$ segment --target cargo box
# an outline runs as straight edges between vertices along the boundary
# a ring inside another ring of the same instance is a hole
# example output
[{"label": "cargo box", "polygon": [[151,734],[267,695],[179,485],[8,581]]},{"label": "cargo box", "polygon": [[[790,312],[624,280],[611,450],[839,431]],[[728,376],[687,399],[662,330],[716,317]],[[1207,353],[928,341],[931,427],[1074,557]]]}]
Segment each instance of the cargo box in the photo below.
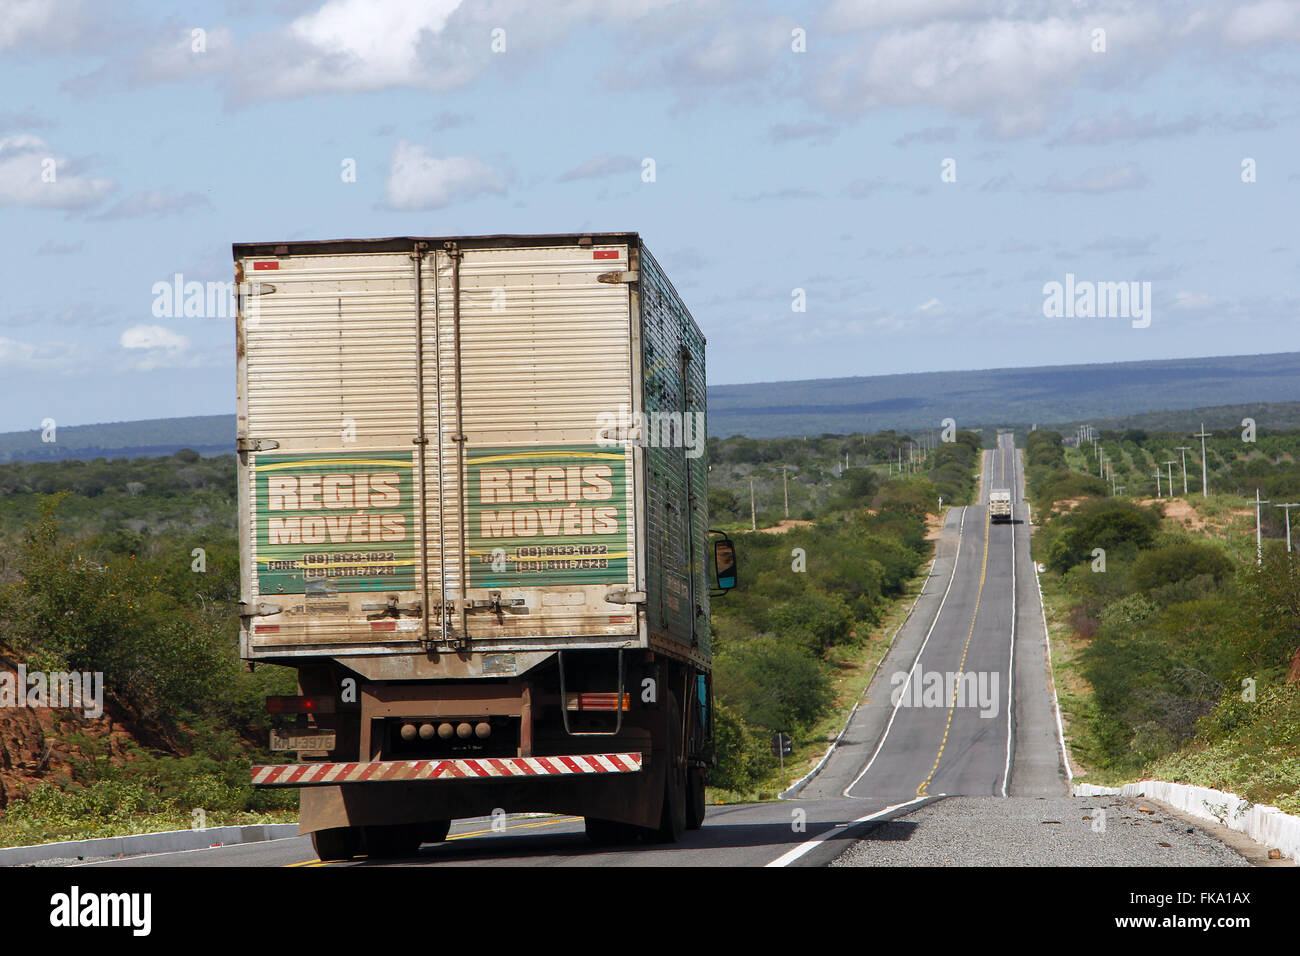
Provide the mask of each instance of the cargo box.
[{"label": "cargo box", "polygon": [[237,244],[233,249],[240,296],[237,326],[239,487],[242,607],[241,652],[246,659],[291,661],[302,657],[425,656],[429,650],[473,651],[467,676],[508,676],[521,670],[522,654],[580,648],[646,648],[707,666],[710,646],[707,566],[704,338],[673,287],[635,233],[584,235],[459,237]]}]

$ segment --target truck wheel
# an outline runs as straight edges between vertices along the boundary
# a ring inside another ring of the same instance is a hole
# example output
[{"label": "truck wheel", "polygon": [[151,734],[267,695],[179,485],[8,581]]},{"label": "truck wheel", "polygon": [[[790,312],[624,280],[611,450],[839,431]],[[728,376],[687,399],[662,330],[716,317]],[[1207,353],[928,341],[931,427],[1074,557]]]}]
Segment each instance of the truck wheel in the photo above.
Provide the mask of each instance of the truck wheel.
[{"label": "truck wheel", "polygon": [[416,855],[422,842],[419,824],[372,825],[363,828],[362,835],[368,857],[378,859],[391,859]]},{"label": "truck wheel", "polygon": [[637,838],[636,828],[623,823],[590,817],[585,817],[584,822],[585,834],[595,844],[599,846],[609,846],[630,844],[636,842]]},{"label": "truck wheel", "polygon": [[665,744],[664,757],[666,766],[664,799],[660,825],[654,833],[655,842],[672,843],[679,841],[685,832],[687,823],[687,770],[684,758],[680,752],[681,722],[681,711],[675,695],[670,694],[668,703],[670,710],[668,724],[668,738]]},{"label": "truck wheel", "polygon": [[333,861],[348,860],[356,856],[360,848],[360,829],[356,827],[341,827],[315,831],[311,835],[313,847],[319,859],[323,861]]},{"label": "truck wheel", "polygon": [[697,830],[702,827],[706,812],[706,771],[701,768],[691,768],[688,772],[688,781],[686,811],[686,830]]},{"label": "truck wheel", "polygon": [[421,824],[419,830],[419,840],[423,843],[440,843],[446,841],[452,821],[448,819],[431,821]]}]

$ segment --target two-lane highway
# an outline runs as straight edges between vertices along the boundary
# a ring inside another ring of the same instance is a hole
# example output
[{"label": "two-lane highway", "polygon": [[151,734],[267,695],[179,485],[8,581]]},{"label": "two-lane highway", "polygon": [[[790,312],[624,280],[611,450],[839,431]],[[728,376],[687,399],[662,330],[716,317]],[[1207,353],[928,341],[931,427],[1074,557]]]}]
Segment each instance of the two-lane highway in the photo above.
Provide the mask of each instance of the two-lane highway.
[{"label": "two-lane highway", "polygon": [[[395,862],[408,865],[649,866],[770,866],[827,864],[876,827],[904,833],[918,825],[906,817],[942,796],[1067,795],[1061,749],[1046,664],[1042,611],[1029,552],[1028,512],[1023,495],[1023,469],[1011,435],[1000,435],[996,449],[984,451],[978,504],[949,509],[929,578],[838,745],[812,780],[780,802],[710,807],[703,828],[668,846],[596,847],[584,838],[581,819],[559,816],[457,821],[447,843],[424,846],[417,856]],[[89,865],[318,866],[308,840],[301,837],[271,842],[94,862]],[[987,497],[991,488],[1011,489],[1014,514],[1011,524],[992,524]],[[363,858],[341,866],[381,865]]]}]

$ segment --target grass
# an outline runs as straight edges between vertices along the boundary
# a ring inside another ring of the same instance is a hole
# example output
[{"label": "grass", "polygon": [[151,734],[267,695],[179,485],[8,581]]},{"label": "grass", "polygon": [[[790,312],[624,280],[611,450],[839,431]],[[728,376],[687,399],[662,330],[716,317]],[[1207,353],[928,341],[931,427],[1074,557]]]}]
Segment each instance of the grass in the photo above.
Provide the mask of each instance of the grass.
[{"label": "grass", "polygon": [[[1300,684],[1260,688],[1257,703],[1230,707],[1223,705],[1205,722],[1203,732],[1187,746],[1146,766],[1141,777],[1226,790],[1255,803],[1269,804],[1291,813],[1300,812],[1300,729]],[[1113,787],[1133,781],[1130,774],[1098,768],[1094,763],[1089,735],[1089,720],[1096,708],[1092,687],[1081,673],[1079,654],[1089,643],[1069,625],[1070,598],[1059,576],[1045,573],[1040,579],[1053,659],[1052,668],[1075,782]],[[1217,495],[1206,500],[1196,495],[1186,499],[1206,525],[1198,534],[1209,534],[1223,541],[1236,561],[1253,561],[1255,554],[1253,499],[1232,495]],[[1166,531],[1184,530],[1182,523],[1167,517],[1162,525]]]},{"label": "grass", "polygon": [[[254,789],[248,777],[248,760],[221,756],[195,755],[182,757],[153,754],[136,747],[123,765],[102,754],[78,761],[74,766],[77,781],[61,775],[37,786],[21,799],[12,799],[0,817],[0,846],[17,846],[215,826],[297,822],[297,792]],[[92,748],[97,742],[84,740]]]},{"label": "grass", "polygon": [[1275,806],[1288,813],[1300,813],[1300,727],[1300,684],[1279,684],[1259,687],[1256,701],[1250,702],[1228,699],[1203,723],[1203,732],[1195,743],[1146,767],[1146,775],[1158,779],[1213,788],[1234,793],[1253,803]]}]

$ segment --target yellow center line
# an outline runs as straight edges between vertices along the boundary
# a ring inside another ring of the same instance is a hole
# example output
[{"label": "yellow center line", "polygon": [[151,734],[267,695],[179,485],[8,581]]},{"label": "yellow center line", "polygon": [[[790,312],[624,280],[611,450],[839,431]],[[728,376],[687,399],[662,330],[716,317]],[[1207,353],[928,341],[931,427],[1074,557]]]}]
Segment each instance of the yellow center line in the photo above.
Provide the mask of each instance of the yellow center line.
[{"label": "yellow center line", "polygon": [[945,728],[935,761],[928,775],[915,791],[918,796],[927,796],[926,791],[940,763],[950,732],[958,695],[961,686],[965,663],[974,631],[986,576],[989,545],[990,512],[986,511],[985,537],[979,583],[971,622],[954,686],[953,699],[947,715]]},{"label": "yellow center line", "polygon": [[[534,828],[579,821],[584,818],[576,816],[569,816],[552,819],[514,824],[496,829],[491,828],[455,834],[447,837],[447,842],[472,837],[486,835],[512,829]],[[337,861],[323,861],[315,859],[287,864],[284,867],[316,867],[325,866]]]}]

